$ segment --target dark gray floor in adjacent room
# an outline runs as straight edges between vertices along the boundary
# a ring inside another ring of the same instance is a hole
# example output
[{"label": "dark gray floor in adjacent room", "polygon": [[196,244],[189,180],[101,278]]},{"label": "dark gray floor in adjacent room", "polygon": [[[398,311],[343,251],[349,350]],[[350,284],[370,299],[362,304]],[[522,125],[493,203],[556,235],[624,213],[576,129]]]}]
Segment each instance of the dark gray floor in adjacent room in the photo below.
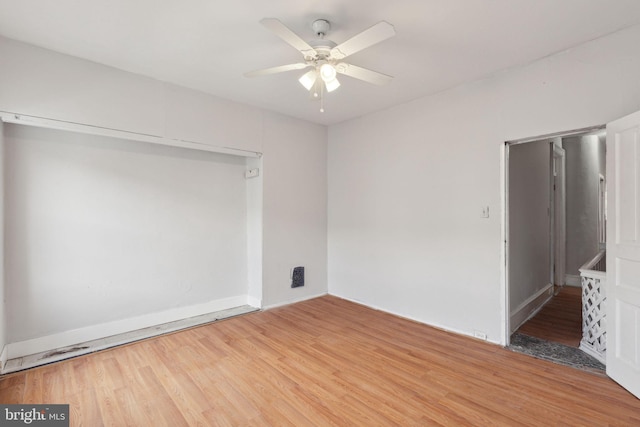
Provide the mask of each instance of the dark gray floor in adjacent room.
[{"label": "dark gray floor in adjacent room", "polygon": [[513,351],[530,355],[537,358],[599,374],[605,375],[605,366],[596,359],[577,348],[532,337],[520,333],[516,333],[511,336],[511,342],[508,348]]}]

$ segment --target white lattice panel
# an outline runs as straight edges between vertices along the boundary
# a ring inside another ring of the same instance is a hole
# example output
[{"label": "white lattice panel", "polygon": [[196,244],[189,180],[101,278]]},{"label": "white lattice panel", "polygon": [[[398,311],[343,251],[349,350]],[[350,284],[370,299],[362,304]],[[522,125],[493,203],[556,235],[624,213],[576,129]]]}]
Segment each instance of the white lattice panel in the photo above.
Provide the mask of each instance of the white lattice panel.
[{"label": "white lattice panel", "polygon": [[586,272],[582,272],[582,316],[583,336],[579,347],[584,351],[593,356],[605,364],[606,356],[606,297],[604,289],[604,278],[599,274],[591,276]]}]

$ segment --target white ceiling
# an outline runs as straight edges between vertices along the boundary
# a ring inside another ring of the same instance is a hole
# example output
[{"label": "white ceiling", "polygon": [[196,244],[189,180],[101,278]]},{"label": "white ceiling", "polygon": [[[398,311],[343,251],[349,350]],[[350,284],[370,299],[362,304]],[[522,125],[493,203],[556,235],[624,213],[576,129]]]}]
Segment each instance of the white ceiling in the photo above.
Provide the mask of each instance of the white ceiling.
[{"label": "white ceiling", "polygon": [[[640,1],[632,0],[269,0],[0,0],[0,35],[206,92],[218,96],[323,124],[333,124],[402,103],[480,78],[496,71],[524,64],[640,22]],[[314,38],[310,25],[317,18],[329,19],[333,28],[328,37],[338,44],[383,19],[395,25],[396,36],[350,57],[348,62],[395,76],[390,86],[378,87],[342,75],[342,86],[325,98],[325,113],[320,113],[318,104],[296,80],[305,71],[295,71],[250,79],[243,76],[243,72],[297,62],[302,58],[299,53],[258,23],[264,17],[276,17],[307,41]]]}]

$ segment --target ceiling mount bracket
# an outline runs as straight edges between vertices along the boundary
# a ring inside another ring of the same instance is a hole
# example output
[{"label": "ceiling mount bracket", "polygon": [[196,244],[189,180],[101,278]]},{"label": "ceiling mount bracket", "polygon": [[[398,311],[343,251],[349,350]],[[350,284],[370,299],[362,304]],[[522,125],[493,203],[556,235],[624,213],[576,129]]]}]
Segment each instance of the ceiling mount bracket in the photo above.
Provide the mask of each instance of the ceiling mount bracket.
[{"label": "ceiling mount bracket", "polygon": [[312,28],[314,32],[319,38],[323,38],[327,35],[331,28],[330,22],[324,19],[316,19],[312,24]]}]

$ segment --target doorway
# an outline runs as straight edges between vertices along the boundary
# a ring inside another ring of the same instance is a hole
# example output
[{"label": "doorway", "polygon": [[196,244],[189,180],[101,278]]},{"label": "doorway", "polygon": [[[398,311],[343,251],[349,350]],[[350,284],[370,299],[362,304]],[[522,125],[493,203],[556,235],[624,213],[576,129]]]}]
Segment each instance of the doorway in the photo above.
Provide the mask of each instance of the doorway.
[{"label": "doorway", "polygon": [[[579,268],[594,256],[602,246],[599,221],[602,214],[600,195],[605,175],[605,132],[602,126],[506,143],[506,160],[507,285],[508,321],[511,346],[549,344],[562,346],[560,353],[567,355],[565,347],[575,348],[577,356],[583,356],[578,349],[582,333],[582,307]],[[555,351],[544,348],[542,352],[547,353]]]}]

